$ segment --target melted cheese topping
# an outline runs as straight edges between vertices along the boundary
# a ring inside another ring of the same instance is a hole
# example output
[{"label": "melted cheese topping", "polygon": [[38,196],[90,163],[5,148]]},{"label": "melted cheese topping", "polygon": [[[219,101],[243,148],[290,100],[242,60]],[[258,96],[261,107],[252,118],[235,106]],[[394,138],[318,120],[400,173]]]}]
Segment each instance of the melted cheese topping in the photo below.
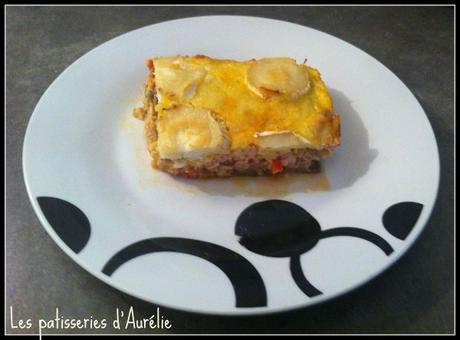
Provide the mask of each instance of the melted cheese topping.
[{"label": "melted cheese topping", "polygon": [[294,99],[304,94],[308,91],[310,83],[308,73],[301,66],[296,64],[295,60],[288,58],[263,58],[254,63],[249,67],[246,80],[249,88],[257,94],[265,98],[280,94],[286,95]]},{"label": "melted cheese topping", "polygon": [[167,59],[161,59],[156,61],[155,64],[156,69],[155,76],[158,93],[171,99],[179,102],[193,97],[198,86],[202,80],[206,73],[203,67],[189,63],[186,63],[181,57],[172,61]]},{"label": "melted cheese topping", "polygon": [[[245,147],[252,143],[258,144],[265,131],[271,134],[290,132],[297,138],[283,136],[284,140],[295,140],[297,145],[301,141],[310,148],[321,149],[335,146],[340,143],[340,128],[339,117],[332,113],[332,102],[318,71],[305,65],[296,65],[300,72],[304,72],[306,76],[296,75],[294,69],[295,82],[305,86],[304,79],[308,79],[308,87],[294,96],[290,93],[285,93],[293,85],[276,84],[277,77],[255,77],[264,81],[264,85],[268,90],[277,92],[269,96],[260,96],[252,90],[247,78],[250,68],[258,65],[256,60],[242,62],[230,60],[219,60],[201,56],[192,57],[165,57],[153,58],[156,87],[162,95],[155,108],[160,120],[168,115],[168,109],[176,105],[188,106],[207,110],[224,122],[232,150]],[[200,123],[190,119],[187,124],[195,126],[198,135]],[[285,78],[286,72],[277,72]],[[163,135],[159,130],[159,143]],[[165,78],[165,73],[170,75]]]},{"label": "melted cheese topping", "polygon": [[283,150],[293,148],[301,148],[312,147],[310,142],[303,137],[298,135],[291,131],[265,131],[260,133],[256,133],[256,144],[261,147],[266,149],[279,150]]},{"label": "melted cheese topping", "polygon": [[158,118],[157,125],[158,135],[159,135],[157,147],[159,155],[162,159],[179,159],[183,158],[192,159],[199,159],[211,154],[224,153],[228,152],[228,142],[225,129],[219,121],[215,119],[210,111],[205,109],[188,106],[176,106],[162,111],[167,113]]}]

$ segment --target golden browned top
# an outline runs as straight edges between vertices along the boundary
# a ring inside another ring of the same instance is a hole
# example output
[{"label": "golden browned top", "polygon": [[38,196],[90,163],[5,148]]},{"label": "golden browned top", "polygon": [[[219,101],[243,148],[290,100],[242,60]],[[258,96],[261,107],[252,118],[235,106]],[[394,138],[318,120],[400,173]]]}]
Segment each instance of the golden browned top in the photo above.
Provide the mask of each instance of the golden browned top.
[{"label": "golden browned top", "polygon": [[[310,147],[315,149],[332,148],[340,143],[340,124],[339,117],[333,113],[333,104],[318,70],[302,64],[296,64],[293,59],[279,58],[244,61],[218,60],[203,56],[191,57],[164,57],[152,58],[155,84],[159,99],[155,108],[158,114],[159,122],[170,112],[172,107],[185,106],[208,110],[225,124],[231,149],[241,148],[256,142],[261,136],[289,132],[298,137]],[[167,129],[165,124],[164,132],[176,133]],[[189,118],[187,124],[194,124]],[[202,121],[196,124],[203,126]]]}]

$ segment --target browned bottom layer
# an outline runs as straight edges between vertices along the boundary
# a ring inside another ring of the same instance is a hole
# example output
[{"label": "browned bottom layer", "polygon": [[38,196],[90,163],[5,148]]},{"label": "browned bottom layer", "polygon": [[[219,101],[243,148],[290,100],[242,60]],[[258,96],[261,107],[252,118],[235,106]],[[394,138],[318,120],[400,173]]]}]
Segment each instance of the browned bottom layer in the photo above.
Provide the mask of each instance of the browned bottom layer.
[{"label": "browned bottom layer", "polygon": [[156,168],[176,176],[184,176],[190,178],[224,177],[235,176],[253,176],[276,175],[283,173],[290,172],[312,173],[320,171],[320,164],[318,152],[314,150],[302,149],[294,149],[288,152],[281,153],[279,152],[267,153],[263,155],[259,153],[259,149],[255,145],[251,145],[246,148],[234,151],[228,154],[209,157],[202,161],[198,162],[191,160],[159,160],[153,164]]}]

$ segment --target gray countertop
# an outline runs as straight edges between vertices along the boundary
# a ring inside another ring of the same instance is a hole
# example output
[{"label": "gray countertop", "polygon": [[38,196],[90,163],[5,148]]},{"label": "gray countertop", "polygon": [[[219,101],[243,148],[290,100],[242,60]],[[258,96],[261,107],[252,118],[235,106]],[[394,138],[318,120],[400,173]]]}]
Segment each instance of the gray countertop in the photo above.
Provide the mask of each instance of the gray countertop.
[{"label": "gray countertop", "polygon": [[[153,315],[155,306],[126,295],[98,280],[80,267],[61,251],[41,226],[29,202],[24,185],[21,161],[23,139],[28,121],[40,97],[56,77],[76,59],[105,41],[136,28],[176,18],[215,14],[239,14],[274,18],[304,25],[329,33],[359,47],[381,61],[405,83],[421,103],[431,123],[437,139],[441,162],[441,179],[438,199],[427,227],[415,244],[402,259],[378,278],[350,293],[327,303],[287,313],[253,317],[224,317],[195,314],[164,308],[160,310],[173,324],[172,330],[129,330],[130,333],[452,333],[454,329],[454,31],[454,7],[201,7],[6,7],[6,277],[6,333],[38,333],[37,319],[52,319],[57,306],[64,316],[74,318],[90,317],[113,319],[116,308],[127,310],[131,305],[140,317]],[[10,305],[13,309],[13,319],[33,319],[32,329],[11,329]],[[112,328],[110,324],[104,331],[111,333],[123,333]],[[86,333],[101,331],[87,329],[79,331]],[[56,333],[73,331],[51,330]]]}]

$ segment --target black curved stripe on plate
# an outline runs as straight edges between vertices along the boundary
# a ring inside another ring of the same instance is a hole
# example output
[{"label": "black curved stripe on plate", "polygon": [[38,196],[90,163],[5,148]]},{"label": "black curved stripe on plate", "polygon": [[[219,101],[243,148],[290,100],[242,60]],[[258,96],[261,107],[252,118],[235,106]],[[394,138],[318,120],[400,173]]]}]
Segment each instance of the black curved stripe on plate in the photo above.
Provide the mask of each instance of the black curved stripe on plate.
[{"label": "black curved stripe on plate", "polygon": [[312,297],[323,294],[308,281],[303,272],[300,261],[300,255],[298,255],[291,257],[290,262],[290,268],[291,274],[295,282],[305,295]]},{"label": "black curved stripe on plate", "polygon": [[83,212],[83,211],[73,204],[64,200],[53,197],[36,197],[39,205],[48,222],[56,233],[68,247],[72,249],[75,253],[79,253],[86,245],[89,239],[91,231],[91,226],[87,217]]},{"label": "black curved stripe on plate", "polygon": [[399,239],[405,240],[415,225],[421,213],[423,208],[423,204],[408,201],[404,202],[397,203],[389,207],[384,213],[382,218],[382,222],[385,228],[390,234]]},{"label": "black curved stripe on plate", "polygon": [[343,236],[348,236],[360,238],[368,241],[372,243],[381,249],[386,255],[390,255],[394,250],[389,243],[380,236],[374,233],[367,230],[362,229],[353,227],[338,227],[340,228],[335,228],[323,231],[320,236],[321,240],[328,237]]},{"label": "black curved stripe on plate", "polygon": [[267,305],[267,299],[266,290],[261,276],[252,264],[242,256],[231,250],[218,245],[203,241],[181,238],[153,238],[140,241],[130,245],[121,250],[113,256],[102,269],[103,274],[110,276],[123,264],[132,259],[145,254],[160,252],[174,252],[187,254],[196,256],[211,262],[224,272],[230,280],[233,286],[236,297],[236,307],[258,307]]}]

